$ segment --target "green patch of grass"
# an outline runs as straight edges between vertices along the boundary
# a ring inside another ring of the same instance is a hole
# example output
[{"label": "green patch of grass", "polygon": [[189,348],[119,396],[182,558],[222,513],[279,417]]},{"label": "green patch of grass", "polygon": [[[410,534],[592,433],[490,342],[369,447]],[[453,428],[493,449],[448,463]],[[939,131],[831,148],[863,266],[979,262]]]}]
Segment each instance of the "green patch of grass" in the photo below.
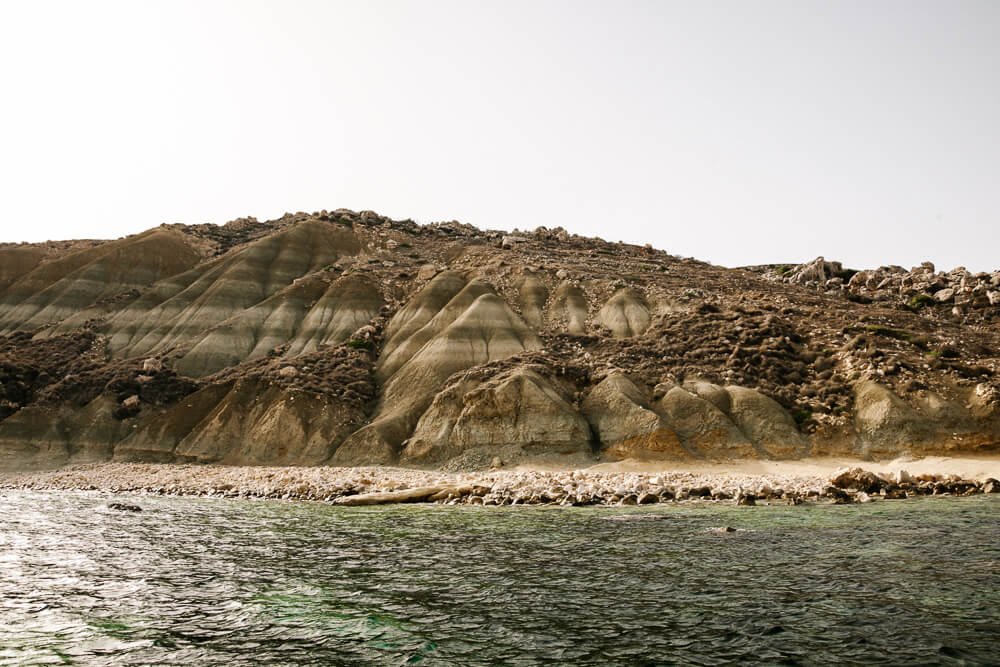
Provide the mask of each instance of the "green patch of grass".
[{"label": "green patch of grass", "polygon": [[350,339],[346,344],[350,347],[357,349],[361,349],[370,350],[371,346],[370,342],[362,340],[354,339]]},{"label": "green patch of grass", "polygon": [[933,305],[935,302],[934,298],[926,294],[918,294],[911,298],[907,305],[908,305],[911,310],[916,311],[928,306]]},{"label": "green patch of grass", "polygon": [[785,275],[791,271],[793,267],[788,265],[777,267],[776,272],[779,276]]}]

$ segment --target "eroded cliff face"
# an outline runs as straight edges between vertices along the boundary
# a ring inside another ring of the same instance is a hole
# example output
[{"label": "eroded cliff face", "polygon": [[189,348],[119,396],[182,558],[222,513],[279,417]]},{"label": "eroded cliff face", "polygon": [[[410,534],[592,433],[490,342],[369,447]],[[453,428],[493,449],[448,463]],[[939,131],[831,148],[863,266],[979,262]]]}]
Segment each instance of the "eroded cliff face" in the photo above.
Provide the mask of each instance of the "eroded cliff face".
[{"label": "eroded cliff face", "polygon": [[[1000,305],[989,297],[1000,287],[1000,274],[933,274],[933,266],[855,273],[825,259],[786,269],[728,270],[652,249],[577,237],[558,228],[512,233],[486,232],[455,222],[420,226],[366,212],[339,211],[288,215],[263,224],[248,218],[221,225],[164,226],[116,241],[80,241],[0,246],[0,467],[43,467],[102,460],[212,462],[252,465],[393,464],[460,469],[545,461],[578,465],[597,460],[787,458],[831,454],[883,458],[907,454],[990,453],[1000,447]],[[914,288],[938,295],[914,301]]]}]

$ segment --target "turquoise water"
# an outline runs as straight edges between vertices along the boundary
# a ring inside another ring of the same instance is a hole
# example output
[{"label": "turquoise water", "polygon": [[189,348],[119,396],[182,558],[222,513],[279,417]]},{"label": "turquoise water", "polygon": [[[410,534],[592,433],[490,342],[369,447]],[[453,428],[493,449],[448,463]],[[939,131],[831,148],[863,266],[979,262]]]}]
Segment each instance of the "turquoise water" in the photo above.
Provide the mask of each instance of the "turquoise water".
[{"label": "turquoise water", "polygon": [[[467,665],[490,664],[721,664],[737,662],[776,664],[997,664],[1000,633],[1000,498],[987,496],[893,501],[853,506],[755,507],[676,505],[630,508],[503,508],[420,506],[341,508],[321,504],[182,498],[124,498],[145,510],[136,514],[107,509],[118,498],[84,493],[0,492],[0,664],[388,664]],[[742,529],[726,535],[708,530],[720,525]]]}]

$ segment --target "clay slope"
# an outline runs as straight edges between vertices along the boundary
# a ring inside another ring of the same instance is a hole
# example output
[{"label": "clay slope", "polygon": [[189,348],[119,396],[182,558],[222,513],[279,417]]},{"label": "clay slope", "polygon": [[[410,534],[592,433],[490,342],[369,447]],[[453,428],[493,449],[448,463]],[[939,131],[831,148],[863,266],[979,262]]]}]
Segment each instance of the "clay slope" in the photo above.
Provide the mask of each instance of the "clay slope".
[{"label": "clay slope", "polygon": [[486,283],[476,280],[468,282],[449,299],[444,301],[446,295],[459,285],[461,278],[453,274],[441,275],[413,299],[413,308],[399,314],[389,325],[389,331],[394,334],[387,343],[376,376],[384,386],[372,422],[354,434],[338,449],[333,460],[343,464],[390,463],[396,460],[401,446],[446,380],[453,374],[480,364],[509,357],[523,351],[540,349],[543,345],[537,336]]},{"label": "clay slope", "polygon": [[109,319],[103,331],[108,335],[112,354],[122,357],[156,354],[170,350],[189,350],[213,327],[263,301],[302,276],[331,265],[344,255],[356,254],[359,249],[358,240],[350,230],[317,220],[309,220],[262,239],[182,274],[156,284],[145,294]]},{"label": "clay slope", "polygon": [[[0,332],[5,333],[18,329],[30,330],[65,321],[56,333],[63,333],[81,325],[92,316],[99,317],[106,312],[98,302],[130,290],[142,288],[193,267],[202,258],[183,235],[174,231],[154,229],[138,235],[46,259],[33,254],[18,258],[17,264],[35,266],[7,287],[0,296]],[[12,249],[8,249],[4,256],[15,254]]]},{"label": "clay slope", "polygon": [[654,249],[575,236],[559,228],[507,234],[453,222],[424,225],[340,209],[287,215],[273,222],[240,219],[224,225],[164,226],[117,241],[52,242],[35,246],[0,246],[0,464],[7,467],[116,459],[254,464],[394,464],[461,469],[539,461],[575,465],[617,459],[717,461],[843,455],[884,458],[910,454],[995,453],[1000,445],[1000,273],[936,272],[931,264],[855,271],[821,258],[795,267],[724,269]]}]

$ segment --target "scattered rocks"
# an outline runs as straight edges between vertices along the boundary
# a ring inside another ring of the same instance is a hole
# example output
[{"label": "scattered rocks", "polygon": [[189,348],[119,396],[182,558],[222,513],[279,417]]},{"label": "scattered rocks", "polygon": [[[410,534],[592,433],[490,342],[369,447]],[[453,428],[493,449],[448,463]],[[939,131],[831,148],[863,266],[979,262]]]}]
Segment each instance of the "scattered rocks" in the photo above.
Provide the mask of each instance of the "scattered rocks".
[{"label": "scattered rocks", "polygon": [[[733,503],[739,506],[755,506],[760,503],[796,505],[811,501],[843,504],[872,502],[881,499],[901,499],[925,495],[970,495],[980,493],[1000,493],[1000,481],[990,478],[980,482],[949,476],[924,475],[899,485],[884,479],[878,492],[839,488],[816,477],[733,474],[603,472],[586,469],[559,471],[500,471],[452,473],[374,466],[350,468],[324,467],[255,467],[160,464],[105,463],[30,473],[0,473],[0,488],[83,490],[131,494],[324,501],[343,506],[363,506],[393,503],[426,502],[448,505],[465,504],[489,505],[638,506],[675,502]],[[869,472],[854,467],[837,473],[838,480],[859,480],[870,484]],[[140,511],[124,503],[111,503],[109,508],[121,511]]]}]

